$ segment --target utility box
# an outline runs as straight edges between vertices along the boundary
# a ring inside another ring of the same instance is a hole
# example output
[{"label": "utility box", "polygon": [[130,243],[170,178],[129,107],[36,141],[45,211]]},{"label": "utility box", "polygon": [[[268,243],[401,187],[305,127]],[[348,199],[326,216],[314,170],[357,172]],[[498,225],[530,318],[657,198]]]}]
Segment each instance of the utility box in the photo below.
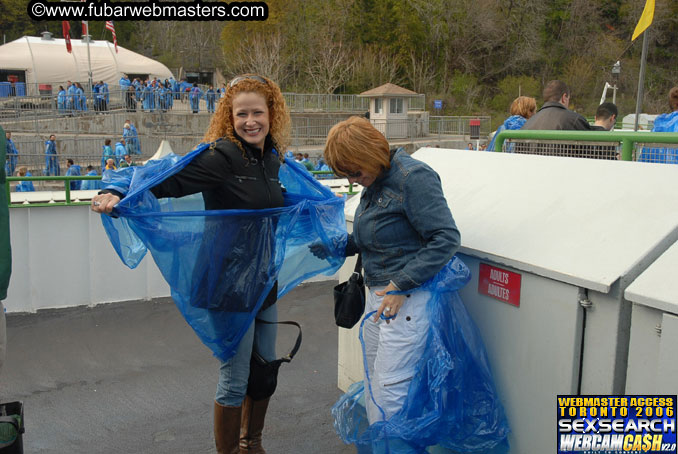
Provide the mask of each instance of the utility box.
[{"label": "utility box", "polygon": [[[463,240],[459,255],[472,271],[472,281],[459,292],[483,337],[498,390],[513,433],[510,437],[511,453],[555,452],[556,446],[556,399],[559,394],[621,394],[625,393],[631,322],[631,305],[624,297],[625,288],[678,239],[678,190],[678,166],[426,148],[413,155],[440,173],[443,189]],[[349,223],[358,204],[357,198],[347,201],[346,216]],[[351,364],[358,371],[363,363],[358,355]],[[346,370],[349,362],[342,353],[340,344],[339,357]],[[340,337],[356,335],[341,329]]]},{"label": "utility box", "polygon": [[626,394],[678,394],[678,281],[675,276],[678,269],[678,243],[676,243],[635,280],[625,291],[625,298],[632,303],[631,329],[626,386]]},{"label": "utility box", "polygon": [[472,140],[476,140],[480,139],[480,120],[478,119],[471,119],[469,123],[470,129],[470,139]]}]

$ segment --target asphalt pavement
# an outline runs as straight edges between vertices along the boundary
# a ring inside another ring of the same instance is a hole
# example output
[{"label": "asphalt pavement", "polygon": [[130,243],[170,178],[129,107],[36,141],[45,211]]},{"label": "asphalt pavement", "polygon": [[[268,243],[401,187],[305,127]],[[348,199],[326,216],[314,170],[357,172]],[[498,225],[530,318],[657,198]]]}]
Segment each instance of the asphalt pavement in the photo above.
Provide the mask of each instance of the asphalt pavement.
[{"label": "asphalt pavement", "polygon": [[[8,354],[0,379],[0,402],[23,400],[25,417],[24,452],[28,454],[100,454],[124,453],[169,454],[215,453],[212,420],[213,401],[218,374],[218,359],[200,342],[169,298],[150,301],[135,301],[77,308],[41,311],[35,314],[9,314],[7,318]],[[300,285],[278,302],[280,320],[297,320],[303,327],[303,344],[293,362],[281,366],[278,389],[270,404],[264,436],[264,446],[269,454],[346,454],[355,452],[355,448],[343,444],[335,434],[330,409],[341,393],[337,386],[337,328],[333,322],[331,293],[334,280]],[[278,354],[287,353],[295,343],[296,327],[279,327]]]}]

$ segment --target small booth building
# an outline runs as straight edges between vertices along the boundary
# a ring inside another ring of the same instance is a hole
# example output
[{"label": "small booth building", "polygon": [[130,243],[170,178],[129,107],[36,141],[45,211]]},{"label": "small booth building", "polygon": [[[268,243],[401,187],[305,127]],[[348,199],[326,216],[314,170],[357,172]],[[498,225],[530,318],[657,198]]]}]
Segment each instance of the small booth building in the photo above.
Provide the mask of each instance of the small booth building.
[{"label": "small booth building", "polygon": [[369,98],[369,117],[373,125],[388,139],[399,139],[408,137],[409,122],[408,115],[409,99],[420,96],[415,92],[391,83],[387,83],[376,88],[364,92],[358,95],[360,97],[365,97]]}]

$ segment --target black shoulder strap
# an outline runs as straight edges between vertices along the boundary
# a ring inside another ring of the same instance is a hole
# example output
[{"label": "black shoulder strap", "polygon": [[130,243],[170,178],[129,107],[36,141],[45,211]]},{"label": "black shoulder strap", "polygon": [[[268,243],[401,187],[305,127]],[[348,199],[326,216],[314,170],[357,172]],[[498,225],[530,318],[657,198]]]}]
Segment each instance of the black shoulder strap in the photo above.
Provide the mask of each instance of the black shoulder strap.
[{"label": "black shoulder strap", "polygon": [[280,358],[279,361],[286,362],[290,362],[299,350],[302,340],[302,330],[300,324],[294,321],[286,321],[270,322],[262,320],[255,319],[255,323],[272,324],[282,324],[295,326],[298,328],[299,332],[294,346],[290,353]]},{"label": "black shoulder strap", "polygon": [[355,267],[354,272],[360,274],[362,269],[362,254],[358,254],[358,256]]}]

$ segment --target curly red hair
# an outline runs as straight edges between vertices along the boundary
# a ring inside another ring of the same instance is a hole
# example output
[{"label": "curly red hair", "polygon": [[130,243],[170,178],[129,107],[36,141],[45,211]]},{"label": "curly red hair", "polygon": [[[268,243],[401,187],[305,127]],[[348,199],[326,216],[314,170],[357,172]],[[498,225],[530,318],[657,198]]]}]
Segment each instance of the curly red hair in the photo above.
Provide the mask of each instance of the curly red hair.
[{"label": "curly red hair", "polygon": [[[224,137],[236,144],[243,152],[244,157],[246,152],[235,135],[233,120],[233,98],[240,93],[257,93],[265,98],[269,112],[270,129],[269,134],[281,160],[291,141],[291,122],[289,110],[281,91],[278,85],[268,78],[252,74],[245,74],[237,77],[243,78],[232,86],[228,84],[224,97],[219,100],[216,111],[213,116],[203,139],[204,142],[212,142]],[[266,83],[262,82],[256,79],[264,79]]]}]

